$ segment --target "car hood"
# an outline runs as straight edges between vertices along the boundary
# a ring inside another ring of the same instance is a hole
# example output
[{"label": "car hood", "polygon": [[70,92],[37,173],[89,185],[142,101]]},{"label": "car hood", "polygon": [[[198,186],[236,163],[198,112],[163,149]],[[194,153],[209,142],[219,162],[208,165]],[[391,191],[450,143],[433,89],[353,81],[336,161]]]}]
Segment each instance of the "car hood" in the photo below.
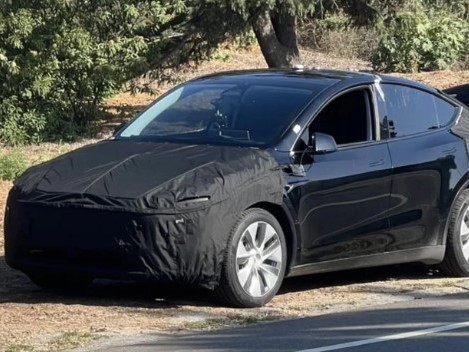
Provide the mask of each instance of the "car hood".
[{"label": "car hood", "polygon": [[121,141],[114,140],[102,142],[79,149],[27,170],[15,183],[23,201],[60,206],[112,207],[126,210],[135,209],[139,210],[198,207],[224,200],[244,185],[264,177],[270,180],[266,185],[266,192],[278,192],[283,186],[283,180],[278,165],[268,152],[252,148],[238,147]]}]

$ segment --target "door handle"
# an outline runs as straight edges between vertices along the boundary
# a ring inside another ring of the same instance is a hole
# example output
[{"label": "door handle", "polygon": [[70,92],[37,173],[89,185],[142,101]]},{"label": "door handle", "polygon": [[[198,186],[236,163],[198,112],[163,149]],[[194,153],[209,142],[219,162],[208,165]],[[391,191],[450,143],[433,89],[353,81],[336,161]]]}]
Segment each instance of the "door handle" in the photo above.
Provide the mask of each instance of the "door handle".
[{"label": "door handle", "polygon": [[384,159],[380,159],[380,160],[372,162],[369,163],[369,167],[375,167],[380,166],[385,164],[385,160]]}]

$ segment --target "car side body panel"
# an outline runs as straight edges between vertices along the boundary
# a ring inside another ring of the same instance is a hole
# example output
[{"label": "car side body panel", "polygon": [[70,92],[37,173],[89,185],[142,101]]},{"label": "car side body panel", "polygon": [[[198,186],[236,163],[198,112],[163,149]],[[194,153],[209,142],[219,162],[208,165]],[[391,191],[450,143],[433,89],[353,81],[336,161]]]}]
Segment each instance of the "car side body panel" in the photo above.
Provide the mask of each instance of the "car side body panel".
[{"label": "car side body panel", "polygon": [[453,201],[452,197],[456,187],[468,168],[465,143],[461,138],[452,134],[447,129],[431,132],[406,138],[395,139],[388,142],[393,166],[393,180],[389,216],[392,236],[396,240],[387,246],[387,251],[410,249],[425,246],[444,244],[444,230],[451,205]]},{"label": "car side body panel", "polygon": [[[445,253],[446,235],[450,211],[459,193],[469,185],[468,143],[469,139],[469,111],[461,106],[462,115],[449,126],[420,135],[386,141],[391,157],[389,172],[382,170],[382,177],[390,181],[390,190],[389,209],[385,215],[390,227],[387,232],[382,225],[377,239],[372,237],[375,244],[380,238],[385,244],[381,247],[375,247],[376,251],[357,253],[350,257],[337,255],[323,258],[308,255],[314,252],[305,240],[318,243],[323,234],[313,234],[303,226],[304,220],[300,211],[298,212],[297,227],[303,243],[295,265],[290,270],[290,276],[374,266],[413,262],[421,262],[433,265],[442,261]],[[331,100],[331,96],[351,87],[374,82],[369,78],[363,77],[354,84],[347,85],[341,82],[330,88],[323,94],[329,98],[315,104],[307,113],[314,114],[314,109],[319,109]],[[416,82],[405,80],[406,85],[439,95],[438,91]],[[392,77],[383,77],[381,81],[391,83],[404,83],[400,79]],[[304,116],[301,122],[302,126],[307,124],[308,119]],[[317,221],[322,221],[327,217],[317,217]],[[366,231],[361,230],[364,237]],[[335,222],[329,217],[329,222]],[[343,244],[347,241],[342,238]]]},{"label": "car side body panel", "polygon": [[297,212],[302,244],[301,257],[301,264],[353,257],[382,252],[389,241],[387,214],[391,184],[391,163],[386,143],[366,143],[358,146],[349,147],[330,154],[316,155],[310,165],[304,165],[307,170],[304,179],[291,179],[289,183],[291,188],[288,195]]}]

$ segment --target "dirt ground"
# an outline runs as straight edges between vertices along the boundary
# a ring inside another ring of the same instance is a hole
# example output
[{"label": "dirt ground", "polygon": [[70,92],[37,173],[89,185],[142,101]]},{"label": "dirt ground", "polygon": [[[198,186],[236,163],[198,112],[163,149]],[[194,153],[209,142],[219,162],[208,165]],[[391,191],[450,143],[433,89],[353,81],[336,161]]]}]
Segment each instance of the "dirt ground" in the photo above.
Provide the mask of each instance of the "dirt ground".
[{"label": "dirt ground", "polygon": [[[279,294],[266,307],[246,310],[225,308],[212,304],[210,293],[203,291],[172,290],[166,291],[131,283],[99,281],[79,296],[66,296],[42,292],[22,274],[9,268],[6,264],[3,255],[3,236],[0,237],[0,352],[39,351],[58,351],[89,343],[96,338],[153,331],[165,331],[170,332],[188,329],[210,329],[282,318],[307,316],[354,309],[369,306],[436,295],[441,295],[469,290],[469,280],[443,277],[438,271],[416,265],[399,266],[306,277],[286,280]],[[264,63],[257,50],[226,53],[223,60],[215,60],[185,74],[189,78],[197,75],[224,70],[265,67]],[[118,122],[127,120],[155,98],[141,93],[133,96],[123,93],[106,101],[107,110],[116,117],[106,133]],[[406,76],[442,89],[469,82],[469,72],[440,71]],[[77,144],[48,144],[24,148],[23,151],[30,161],[45,160],[61,152],[67,151],[93,141],[83,141]],[[369,69],[367,62],[331,58],[323,55],[306,55],[306,65],[350,69]],[[6,195],[13,184],[0,181],[0,234],[3,234],[3,220]],[[169,87],[159,87],[162,92]]]}]

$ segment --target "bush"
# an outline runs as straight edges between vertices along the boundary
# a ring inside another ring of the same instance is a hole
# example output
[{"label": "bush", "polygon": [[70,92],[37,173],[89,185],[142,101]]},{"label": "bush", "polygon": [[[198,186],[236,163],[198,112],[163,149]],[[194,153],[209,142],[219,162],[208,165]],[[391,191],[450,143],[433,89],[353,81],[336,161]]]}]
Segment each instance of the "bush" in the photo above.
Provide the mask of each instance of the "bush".
[{"label": "bush", "polygon": [[348,18],[344,15],[339,14],[321,19],[310,19],[302,21],[299,25],[298,34],[298,40],[302,47],[318,50],[332,56],[348,58],[359,58],[365,60],[369,60],[377,45],[378,41],[378,37],[375,28],[371,27],[365,27],[357,28],[352,26]]},{"label": "bush", "polygon": [[9,153],[4,153],[0,154],[0,180],[6,181],[9,180],[13,180],[23,172],[28,166],[27,162],[22,153],[17,150]]},{"label": "bush", "polygon": [[469,32],[469,26],[467,22],[452,14],[445,11],[425,12],[421,11],[417,13],[407,12],[398,14],[386,27],[386,31],[380,40],[377,48],[372,57],[372,63],[375,70],[388,72],[414,72],[446,69],[463,56],[466,50],[466,39]]},{"label": "bush", "polygon": [[[231,36],[245,32],[249,24],[243,17],[248,14],[246,3],[237,1],[193,0],[150,1],[132,0],[99,0],[93,1],[71,0],[1,0],[0,8],[0,142],[17,145],[49,139],[68,140],[88,132],[95,122],[101,115],[100,102],[111,93],[121,89],[123,83],[133,79],[129,87],[135,90],[137,78],[142,74],[173,81],[173,71],[189,61],[196,64],[208,57],[218,45]],[[263,8],[273,7],[275,2],[263,0]],[[288,4],[285,8],[293,9],[294,5]]]},{"label": "bush", "polygon": [[134,34],[138,29],[139,11],[124,3],[106,2],[90,2],[54,0],[46,1],[15,1],[0,2],[0,82],[0,142],[15,145],[39,142],[45,139],[71,140],[89,130],[101,115],[99,105],[105,96],[120,89],[122,83],[146,69],[144,64],[139,66],[148,46],[141,36]]},{"label": "bush", "polygon": [[364,60],[369,61],[377,46],[378,40],[376,31],[372,28],[351,28],[345,31],[343,30],[332,30],[324,33],[319,43],[319,49],[334,56],[346,58],[358,58]]}]

